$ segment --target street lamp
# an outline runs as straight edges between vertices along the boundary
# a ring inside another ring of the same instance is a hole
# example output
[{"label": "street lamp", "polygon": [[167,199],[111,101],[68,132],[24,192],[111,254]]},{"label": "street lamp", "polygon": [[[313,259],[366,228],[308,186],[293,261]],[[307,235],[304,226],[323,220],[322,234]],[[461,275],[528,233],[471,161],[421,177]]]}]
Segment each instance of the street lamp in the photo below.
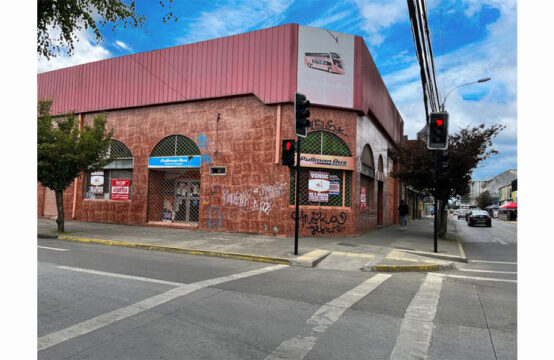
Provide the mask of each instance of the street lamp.
[{"label": "street lamp", "polygon": [[447,95],[444,98],[441,107],[441,111],[445,111],[445,103],[448,96],[456,89],[460,87],[473,84],[486,82],[490,80],[491,78],[489,77],[487,78],[483,78],[473,82],[462,84],[453,88],[453,89],[449,91]]}]

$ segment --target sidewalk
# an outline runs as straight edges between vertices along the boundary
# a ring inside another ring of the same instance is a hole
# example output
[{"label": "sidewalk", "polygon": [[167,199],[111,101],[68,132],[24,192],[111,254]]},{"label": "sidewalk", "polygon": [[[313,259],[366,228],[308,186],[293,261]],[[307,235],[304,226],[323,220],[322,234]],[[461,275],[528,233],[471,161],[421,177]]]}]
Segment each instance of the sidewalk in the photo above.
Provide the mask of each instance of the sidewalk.
[{"label": "sidewalk", "polygon": [[[433,223],[431,218],[409,222],[407,231],[400,231],[399,225],[384,228],[356,237],[299,237],[299,256],[294,255],[294,237],[278,237],[252,234],[212,232],[141,226],[107,224],[72,221],[65,221],[65,233],[57,236],[55,220],[40,218],[37,227],[39,237],[56,237],[60,239],[135,247],[152,250],[163,250],[198,255],[216,256],[246,260],[289,264],[312,267],[327,257],[329,265],[336,261],[347,267],[346,263],[366,271],[423,271],[454,268],[453,261],[464,261],[465,257],[455,238],[455,224],[449,221],[449,233],[448,240],[438,240],[438,254],[433,254]],[[438,256],[438,259],[431,259],[427,256]]]}]

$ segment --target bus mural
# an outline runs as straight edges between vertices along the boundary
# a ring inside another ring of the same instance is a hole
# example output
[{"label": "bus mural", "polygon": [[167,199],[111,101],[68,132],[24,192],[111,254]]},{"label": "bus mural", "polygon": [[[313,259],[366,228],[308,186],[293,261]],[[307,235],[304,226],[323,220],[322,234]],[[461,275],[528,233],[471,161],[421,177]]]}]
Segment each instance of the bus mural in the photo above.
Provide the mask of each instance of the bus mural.
[{"label": "bus mural", "polygon": [[313,69],[317,69],[340,75],[344,74],[343,61],[338,53],[331,52],[325,53],[305,53],[305,65]]}]

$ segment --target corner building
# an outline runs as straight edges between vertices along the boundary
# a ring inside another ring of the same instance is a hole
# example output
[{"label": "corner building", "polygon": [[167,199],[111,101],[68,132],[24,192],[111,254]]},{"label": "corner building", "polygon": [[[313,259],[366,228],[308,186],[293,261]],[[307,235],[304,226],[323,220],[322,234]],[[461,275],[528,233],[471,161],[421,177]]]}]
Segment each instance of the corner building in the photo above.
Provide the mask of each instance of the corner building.
[{"label": "corner building", "polygon": [[[53,99],[53,114],[75,112],[82,124],[90,124],[99,113],[107,114],[108,127],[115,130],[110,150],[118,159],[102,169],[82,175],[63,193],[66,218],[84,221],[289,236],[294,235],[295,170],[281,164],[281,140],[295,139],[293,102],[295,90],[304,93],[311,102],[311,127],[301,146],[300,200],[300,234],[304,236],[345,236],[359,234],[398,222],[399,183],[389,175],[398,165],[394,156],[403,138],[403,122],[361,37],[292,24],[191,44],[120,57],[38,74],[38,98]],[[38,217],[56,216],[54,193],[38,183]]]}]

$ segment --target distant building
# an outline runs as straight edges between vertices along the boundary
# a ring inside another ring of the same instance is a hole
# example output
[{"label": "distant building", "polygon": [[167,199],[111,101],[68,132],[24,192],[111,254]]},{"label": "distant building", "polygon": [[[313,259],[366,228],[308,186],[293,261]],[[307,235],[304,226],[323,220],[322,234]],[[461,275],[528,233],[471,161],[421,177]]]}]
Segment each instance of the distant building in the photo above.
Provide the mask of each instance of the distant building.
[{"label": "distant building", "polygon": [[505,188],[504,192],[508,191],[508,185],[510,188],[510,196],[506,195],[503,199],[515,199],[515,195],[511,195],[512,182],[516,180],[516,190],[517,188],[517,169],[509,169],[489,180],[483,181],[471,181],[469,197],[470,204],[475,204],[475,200],[480,194],[486,190],[488,190],[495,204],[499,204],[501,205],[507,201],[501,200],[501,188]]}]

